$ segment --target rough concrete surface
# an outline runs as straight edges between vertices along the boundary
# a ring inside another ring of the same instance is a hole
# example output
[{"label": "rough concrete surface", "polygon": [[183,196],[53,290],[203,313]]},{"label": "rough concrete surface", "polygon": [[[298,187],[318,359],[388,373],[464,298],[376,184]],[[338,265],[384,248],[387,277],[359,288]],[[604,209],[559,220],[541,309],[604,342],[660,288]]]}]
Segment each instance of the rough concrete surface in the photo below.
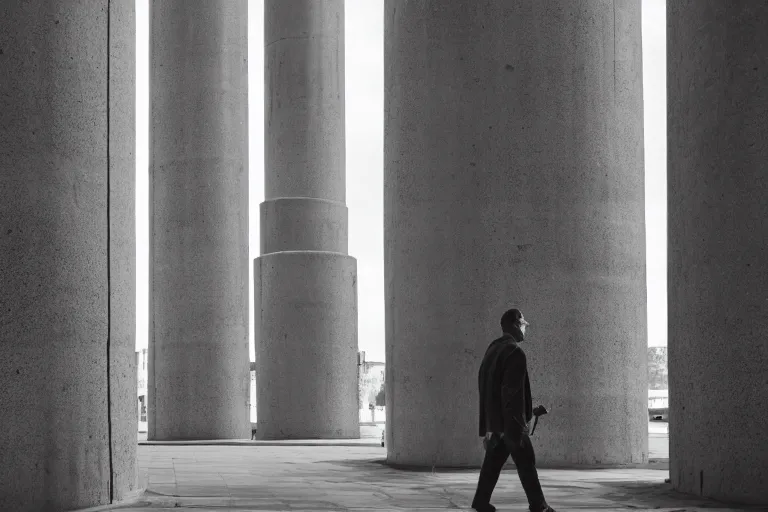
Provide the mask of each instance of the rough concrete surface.
[{"label": "rough concrete surface", "polygon": [[249,437],[248,276],[247,0],[153,0],[151,4],[150,91],[151,110],[150,167],[150,303],[148,435],[150,439],[208,439]]},{"label": "rough concrete surface", "polygon": [[254,260],[254,324],[259,427],[256,436],[262,439],[329,438],[353,438],[359,436],[357,370],[357,261],[348,255],[348,215],[345,200],[344,62],[344,4],[342,0],[294,0],[290,1],[266,0],[265,7],[265,200],[261,205],[261,257]]},{"label": "rough concrete surface", "polygon": [[136,90],[135,69],[136,23],[134,2],[109,2],[110,14],[109,50],[110,54],[110,114],[109,118],[110,178],[109,184],[110,202],[109,230],[110,256],[110,318],[110,400],[112,431],[112,469],[113,501],[120,501],[136,492],[137,473],[135,433],[138,428],[136,409],[137,372],[135,355],[136,345],[136,233],[135,212],[136,172],[135,149],[136,143],[135,100]]},{"label": "rough concrete surface", "polygon": [[[478,475],[477,470],[461,471],[410,472],[391,469],[384,464],[385,449],[370,447],[190,447],[141,446],[139,450],[140,482],[147,490],[141,502],[121,510],[142,511],[171,510],[220,511],[228,510],[371,511],[412,511],[469,510]],[[746,507],[729,506],[704,499],[675,493],[665,481],[668,471],[644,469],[587,471],[567,470],[539,470],[545,496],[558,512],[649,510],[676,512],[751,510]],[[527,511],[527,505],[516,471],[503,471],[492,501],[501,511]]]},{"label": "rough concrete surface", "polygon": [[768,505],[768,445],[765,434],[768,424],[768,247],[768,176],[765,169],[768,158],[768,88],[768,6],[765,2],[669,1],[667,5],[668,131],[668,231],[670,459],[672,484],[680,490],[723,499]]},{"label": "rough concrete surface", "polygon": [[295,198],[278,198],[266,201],[260,205],[261,239],[261,254],[298,250],[313,251],[329,251],[348,254],[348,210],[344,203],[322,199],[299,197]]},{"label": "rough concrete surface", "polygon": [[254,316],[257,327],[255,346],[258,422],[257,439],[359,438],[357,359],[357,302],[356,259],[337,253],[312,251],[295,251],[268,254],[256,259],[254,265]]},{"label": "rough concrete surface", "polygon": [[109,503],[112,495],[118,501],[137,486],[135,427],[135,412],[134,328],[135,311],[134,156],[135,23],[133,2],[60,0],[2,3],[0,21],[0,401],[3,413],[0,446],[0,510],[15,512],[70,509]]},{"label": "rough concrete surface", "polygon": [[488,344],[501,334],[499,320],[504,310],[518,305],[531,323],[523,347],[528,357],[534,401],[550,408],[537,456],[544,463],[615,464],[647,462],[646,301],[640,0],[600,3],[588,1],[511,2],[506,0],[401,2],[385,1],[385,110],[384,187],[388,462],[409,465],[463,466],[482,456],[477,443],[477,371]]},{"label": "rough concrete surface", "polygon": [[319,2],[312,0],[264,0],[265,60],[264,114],[265,118],[265,195],[267,200],[282,197],[320,198],[344,203],[345,199],[345,159],[344,0],[326,0]]}]

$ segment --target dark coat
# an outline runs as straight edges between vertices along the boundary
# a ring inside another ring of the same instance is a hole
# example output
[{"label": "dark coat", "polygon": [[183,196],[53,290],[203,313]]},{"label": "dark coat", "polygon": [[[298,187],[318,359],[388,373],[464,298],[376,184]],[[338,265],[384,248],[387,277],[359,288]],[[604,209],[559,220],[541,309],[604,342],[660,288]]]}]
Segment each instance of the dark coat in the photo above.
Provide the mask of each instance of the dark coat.
[{"label": "dark coat", "polygon": [[518,331],[511,334],[506,333],[500,338],[492,342],[485,353],[478,375],[480,404],[479,433],[481,437],[494,432],[515,436],[527,431],[527,425],[533,416],[531,394],[525,354],[518,344],[523,338],[522,332]]}]

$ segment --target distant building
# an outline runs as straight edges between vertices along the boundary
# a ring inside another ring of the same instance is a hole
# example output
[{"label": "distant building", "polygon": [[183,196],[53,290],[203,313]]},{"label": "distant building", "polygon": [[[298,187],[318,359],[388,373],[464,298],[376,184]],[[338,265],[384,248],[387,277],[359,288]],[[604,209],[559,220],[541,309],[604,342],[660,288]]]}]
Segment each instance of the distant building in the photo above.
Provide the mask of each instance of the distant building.
[{"label": "distant building", "polygon": [[249,402],[250,416],[250,420],[253,425],[257,422],[256,385],[256,373],[255,375],[256,363],[254,362],[250,362],[250,398]]},{"label": "distant building", "polygon": [[[385,363],[379,362],[367,361],[364,350],[358,353],[358,385],[359,419],[361,423],[384,422],[386,416],[383,398]],[[379,398],[378,404],[377,397]]]},{"label": "distant building", "polygon": [[147,381],[148,377],[147,362],[148,349],[144,349],[135,352],[137,373],[137,398],[138,432],[147,432]]}]

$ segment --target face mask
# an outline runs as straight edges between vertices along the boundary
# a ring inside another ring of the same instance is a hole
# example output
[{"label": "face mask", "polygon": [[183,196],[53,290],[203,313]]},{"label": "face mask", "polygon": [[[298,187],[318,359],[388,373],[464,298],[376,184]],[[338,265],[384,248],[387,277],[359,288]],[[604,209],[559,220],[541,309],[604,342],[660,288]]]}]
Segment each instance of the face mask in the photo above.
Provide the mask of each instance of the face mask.
[{"label": "face mask", "polygon": [[522,325],[521,324],[520,329],[523,334],[525,334],[526,328],[528,326],[524,325]]}]

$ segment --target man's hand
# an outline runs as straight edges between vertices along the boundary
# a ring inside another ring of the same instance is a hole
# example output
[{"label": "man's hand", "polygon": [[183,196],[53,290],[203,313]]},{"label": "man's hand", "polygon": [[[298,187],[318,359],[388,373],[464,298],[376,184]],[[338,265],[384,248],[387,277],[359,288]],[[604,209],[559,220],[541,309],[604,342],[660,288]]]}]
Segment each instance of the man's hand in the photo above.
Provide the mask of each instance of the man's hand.
[{"label": "man's hand", "polygon": [[542,405],[539,405],[534,408],[532,412],[534,416],[539,416],[544,415],[548,413],[547,409]]},{"label": "man's hand", "polygon": [[525,433],[518,433],[511,435],[505,434],[505,437],[508,437],[510,442],[508,446],[509,446],[510,450],[514,449],[519,451],[523,451],[526,447],[526,443],[530,443],[529,436]]},{"label": "man's hand", "polygon": [[525,440],[528,436],[526,431],[522,429],[516,428],[511,429],[506,429],[504,435],[505,438],[509,440],[508,444],[510,448],[515,448],[522,449],[525,445]]},{"label": "man's hand", "polygon": [[486,451],[493,451],[496,447],[498,443],[503,442],[499,435],[495,433],[487,433],[483,440],[483,446]]}]

